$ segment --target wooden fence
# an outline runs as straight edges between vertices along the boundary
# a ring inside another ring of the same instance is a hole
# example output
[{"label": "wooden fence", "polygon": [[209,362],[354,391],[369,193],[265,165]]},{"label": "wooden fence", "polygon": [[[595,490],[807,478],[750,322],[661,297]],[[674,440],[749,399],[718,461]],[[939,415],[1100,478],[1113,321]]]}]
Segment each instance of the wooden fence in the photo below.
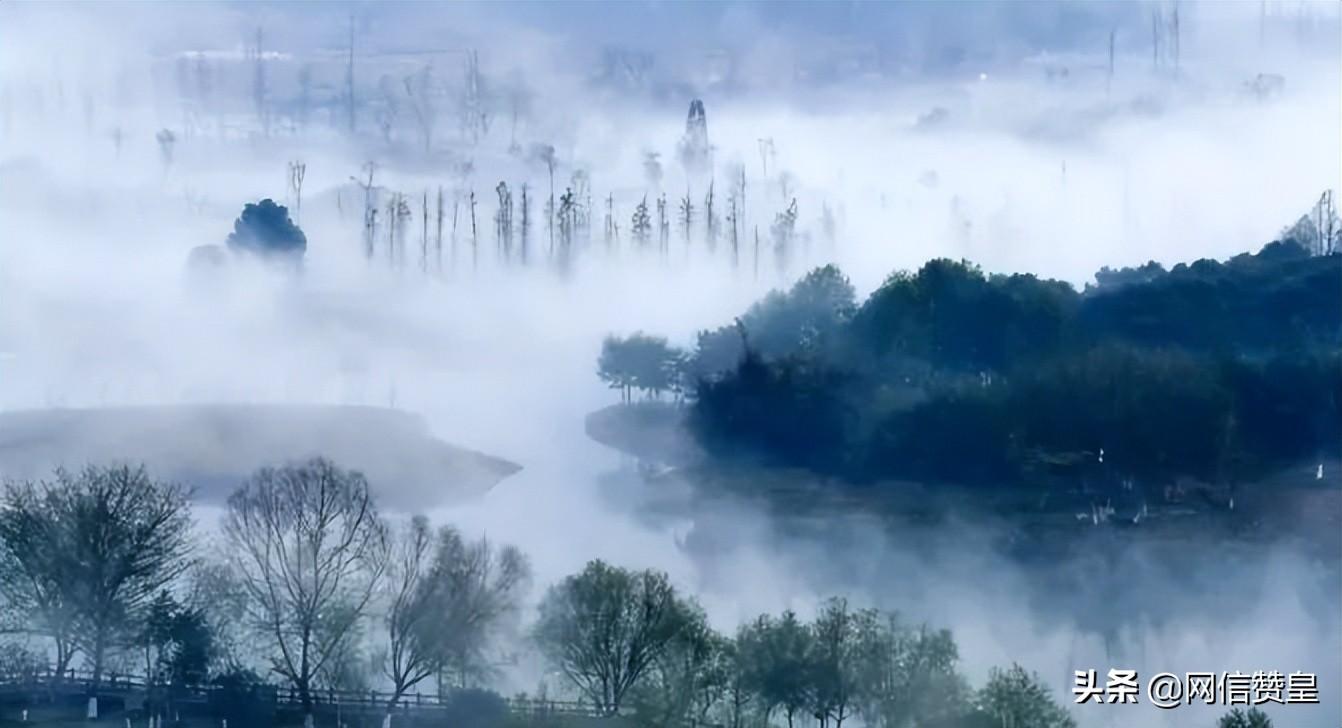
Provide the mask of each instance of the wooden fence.
[{"label": "wooden fence", "polygon": [[[296,690],[264,683],[229,686],[207,685],[169,685],[149,681],[144,676],[107,673],[96,685],[90,672],[71,670],[61,675],[43,672],[20,675],[0,675],[0,701],[24,701],[39,697],[67,699],[80,696],[97,696],[101,699],[114,699],[130,710],[140,709],[148,701],[168,701],[183,712],[207,708],[217,696],[244,694],[267,703],[278,710],[298,710],[302,702]],[[325,689],[312,691],[311,697],[317,710],[350,714],[385,714],[393,693],[378,691],[341,691]],[[532,717],[602,717],[592,705],[579,701],[559,701],[519,696],[502,699],[508,711],[516,715]],[[412,692],[400,696],[392,711],[399,714],[444,712],[453,706],[454,694],[441,695]]]}]

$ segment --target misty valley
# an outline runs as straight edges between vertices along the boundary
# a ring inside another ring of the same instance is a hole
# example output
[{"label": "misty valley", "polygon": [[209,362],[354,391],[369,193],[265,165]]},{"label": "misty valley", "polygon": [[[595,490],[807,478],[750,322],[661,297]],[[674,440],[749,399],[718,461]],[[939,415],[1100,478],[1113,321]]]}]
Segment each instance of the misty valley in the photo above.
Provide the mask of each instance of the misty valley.
[{"label": "misty valley", "polygon": [[265,2],[0,4],[0,726],[620,728],[1269,728],[1342,726],[1342,178],[1342,13],[1334,2],[742,2],[698,3]]}]

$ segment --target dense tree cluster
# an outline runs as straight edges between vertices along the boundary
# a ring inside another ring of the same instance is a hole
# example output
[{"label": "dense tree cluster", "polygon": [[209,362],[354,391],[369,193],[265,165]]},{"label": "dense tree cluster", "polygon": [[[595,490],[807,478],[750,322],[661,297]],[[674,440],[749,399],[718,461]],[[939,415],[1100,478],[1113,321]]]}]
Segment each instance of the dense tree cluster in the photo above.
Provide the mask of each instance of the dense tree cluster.
[{"label": "dense tree cluster", "polygon": [[[1028,275],[987,275],[972,264],[935,259],[915,273],[896,273],[858,306],[846,279],[833,266],[815,270],[786,292],[772,292],[730,326],[700,333],[693,352],[683,354],[663,345],[663,361],[679,362],[680,387],[690,395],[689,426],[706,450],[721,457],[804,467],[857,480],[896,478],[975,484],[1034,482],[1043,477],[1085,473],[1119,481],[1168,482],[1184,476],[1231,484],[1304,459],[1337,455],[1342,435],[1342,255],[1313,255],[1289,239],[1223,262],[1204,260],[1167,270],[1153,262],[1135,269],[1103,270],[1086,290]],[[614,338],[603,353],[602,368],[616,370],[633,357],[616,357],[628,343]]]},{"label": "dense tree cluster", "polygon": [[669,346],[666,339],[636,333],[627,337],[609,337],[604,341],[598,364],[598,376],[612,388],[620,391],[622,400],[626,402],[632,401],[633,391],[637,390],[646,396],[660,397],[664,392],[679,392],[680,374],[682,363],[680,354]]},{"label": "dense tree cluster", "polygon": [[230,250],[271,257],[301,259],[306,251],[307,241],[305,234],[291,219],[286,207],[267,198],[255,203],[247,203],[240,216],[235,222],[233,231],[225,241]]},{"label": "dense tree cluster", "polygon": [[864,724],[892,728],[914,725],[957,727],[1008,725],[1047,728],[1072,728],[1076,722],[1057,704],[1040,678],[1018,666],[995,672],[981,690],[973,690],[958,670],[958,651],[951,632],[904,624],[897,616],[872,609],[854,609],[841,597],[824,602],[815,618],[807,623],[792,612],[758,616],[729,636],[715,632],[694,600],[679,596],[660,571],[634,572],[594,560],[581,572],[553,587],[544,599],[535,637],[542,651],[603,715],[632,714],[640,725],[800,726],[811,725],[842,727],[845,721],[860,718]]}]

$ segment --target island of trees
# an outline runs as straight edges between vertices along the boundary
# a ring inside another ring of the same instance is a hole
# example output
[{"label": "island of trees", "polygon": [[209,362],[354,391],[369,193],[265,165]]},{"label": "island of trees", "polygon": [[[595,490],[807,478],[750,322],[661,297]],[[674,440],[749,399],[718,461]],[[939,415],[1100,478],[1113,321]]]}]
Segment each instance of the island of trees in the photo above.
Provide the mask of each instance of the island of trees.
[{"label": "island of trees", "polygon": [[1134,269],[1102,270],[1085,290],[1026,274],[987,274],[970,263],[938,259],[913,272],[895,272],[863,302],[840,270],[830,265],[811,272],[786,291],[774,291],[727,326],[700,332],[688,351],[641,332],[605,340],[597,373],[627,401],[664,399],[684,404],[684,427],[714,460],[803,468],[855,484],[896,480],[988,487],[1080,480],[1160,488],[1179,482],[1244,483],[1300,462],[1320,463],[1339,456],[1342,438],[1342,255],[1288,238],[1225,261],[1201,260],[1167,270],[1154,262]]}]

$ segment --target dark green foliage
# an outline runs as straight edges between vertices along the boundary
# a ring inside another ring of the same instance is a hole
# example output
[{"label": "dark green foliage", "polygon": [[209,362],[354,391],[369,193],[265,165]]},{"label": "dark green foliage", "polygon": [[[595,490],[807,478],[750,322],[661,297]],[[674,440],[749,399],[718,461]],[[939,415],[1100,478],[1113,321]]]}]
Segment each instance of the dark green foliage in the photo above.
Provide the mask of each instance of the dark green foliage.
[{"label": "dark green foliage", "polygon": [[1035,674],[1028,672],[1018,664],[1004,670],[995,668],[991,671],[988,682],[978,694],[976,710],[995,721],[992,725],[1011,726],[1015,728],[1075,728],[1076,722],[1064,709],[1055,703],[1046,684]]},{"label": "dark green foliage", "polygon": [[557,667],[602,715],[616,715],[626,697],[665,652],[686,625],[691,610],[680,600],[665,573],[653,571],[634,572],[594,559],[580,572],[551,587],[541,604],[533,637],[542,654]]},{"label": "dark green foliage", "polygon": [[209,666],[214,656],[214,635],[202,611],[182,605],[166,591],[161,591],[149,607],[138,642],[144,649],[146,664],[146,674],[175,686],[204,684]]},{"label": "dark green foliage", "polygon": [[268,198],[256,203],[247,203],[241,215],[234,223],[234,229],[226,241],[229,248],[236,252],[244,252],[268,256],[281,256],[300,260],[305,253],[307,242],[305,234],[290,218],[286,207],[278,204]]},{"label": "dark green foliage", "polygon": [[895,274],[870,296],[856,314],[851,336],[853,347],[878,360],[892,353],[926,360],[939,367],[976,371],[980,369],[1001,370],[1021,360],[1045,354],[1059,345],[1066,324],[1078,304],[1079,295],[1064,283],[1040,280],[1030,275],[986,276],[974,265],[941,259],[930,261],[916,275]]},{"label": "dark green foliage", "polygon": [[775,618],[764,614],[743,630],[737,641],[746,658],[747,670],[745,678],[748,689],[756,695],[767,716],[778,710],[785,717],[789,728],[806,707],[813,688],[813,639],[810,630],[790,610]]},{"label": "dark green foliage", "polygon": [[1342,256],[1310,257],[1300,248],[1290,243],[1272,243],[1256,255],[1240,255],[1224,263],[1202,259],[1190,265],[1176,265],[1168,274],[1112,290],[1102,287],[1086,297],[1077,317],[1076,329],[1091,340],[1114,338],[1149,346],[1172,346],[1208,352],[1261,353],[1324,344],[1335,347],[1342,343],[1342,279]]},{"label": "dark green foliage", "polygon": [[1147,350],[1114,345],[1094,348],[1052,359],[1041,367],[1017,375],[1001,416],[1010,419],[1012,432],[1025,458],[1070,453],[1083,453],[1096,461],[1101,447],[1107,452],[1107,464],[1126,475],[1147,478],[1184,474],[1213,480],[1232,420],[1233,402],[1215,367],[1181,352]]},{"label": "dark green foliage", "polygon": [[849,438],[845,428],[851,417],[844,391],[844,376],[817,359],[794,357],[768,362],[752,351],[748,353],[733,376],[717,380],[703,380],[698,388],[696,404],[691,413],[692,426],[708,450],[724,455],[753,456],[780,464],[827,470],[842,469],[845,444]]},{"label": "dark green foliage", "polygon": [[[1133,268],[1112,269],[1106,266],[1095,274],[1095,280],[1094,289],[1109,290],[1136,283],[1146,283],[1165,275],[1166,271],[1162,265],[1153,260],[1141,266]],[[1093,290],[1088,285],[1087,290]]]},{"label": "dark green foliage", "polygon": [[691,602],[684,605],[683,622],[677,634],[655,658],[646,675],[635,687],[632,697],[634,712],[642,724],[651,725],[702,724],[727,689],[730,676],[728,641],[709,628],[703,610]]},{"label": "dark green foliage", "polygon": [[859,445],[862,457],[851,471],[859,478],[889,476],[920,480],[989,483],[1010,477],[1013,471],[1014,456],[1006,394],[1001,387],[984,388],[973,385],[959,385],[944,389],[931,398],[907,409],[897,409],[885,415]]},{"label": "dark green foliage", "polygon": [[696,351],[690,363],[691,374],[699,379],[715,379],[735,369],[740,363],[747,347],[768,359],[784,358],[797,354],[833,351],[837,344],[836,337],[841,327],[852,315],[855,305],[855,293],[850,281],[834,266],[828,265],[810,272],[785,293],[774,291],[753,306],[733,325],[698,333]]},{"label": "dark green foliage", "polygon": [[1256,708],[1251,708],[1246,712],[1236,707],[1218,720],[1217,728],[1272,728],[1272,723],[1265,713]]},{"label": "dark green foliage", "polygon": [[852,610],[842,598],[827,601],[814,621],[805,624],[789,611],[778,616],[762,615],[740,628],[730,652],[735,666],[728,672],[727,689],[719,694],[719,724],[739,726],[742,722],[732,700],[732,675],[739,675],[739,684],[761,715],[758,724],[812,725],[813,720],[840,728],[846,721],[860,719],[862,724],[876,728],[907,728],[914,725],[935,728],[981,728],[1009,726],[1028,728],[1074,728],[1070,715],[1053,700],[1050,690],[1038,677],[1016,666],[1006,671],[995,670],[982,691],[975,692],[958,670],[958,649],[950,631],[906,626],[894,615],[871,609]]},{"label": "dark green foliage", "polygon": [[598,364],[598,377],[612,388],[620,390],[623,400],[630,401],[634,389],[658,397],[665,391],[679,391],[682,354],[669,346],[665,338],[655,337],[637,332],[625,338],[610,336],[604,340]]},{"label": "dark green foliage", "polygon": [[834,267],[819,268],[785,293],[771,293],[730,326],[701,334],[686,369],[696,382],[689,426],[707,452],[811,469],[857,480],[895,478],[989,484],[1103,472],[1105,478],[1159,482],[1187,476],[1213,482],[1232,482],[1257,476],[1303,459],[1338,454],[1342,447],[1342,255],[1312,256],[1288,241],[1222,263],[1204,260],[1165,271],[1157,264],[1097,274],[1098,285],[1079,294],[1066,284],[1025,275],[986,275],[970,264],[934,259],[915,274],[894,274],[859,307],[853,307],[852,288]]},{"label": "dark green foliage", "polygon": [[894,617],[884,618],[873,611],[861,614],[858,663],[860,677],[857,694],[861,711],[870,723],[893,728],[909,725],[962,726],[964,719],[973,714],[973,693],[966,680],[957,672],[958,648],[949,630],[933,630],[923,627],[913,629],[900,625]]},{"label": "dark green foliage", "polygon": [[1306,353],[1254,360],[1239,360],[1228,363],[1224,376],[1235,397],[1234,436],[1238,442],[1253,443],[1253,449],[1242,454],[1247,460],[1241,464],[1250,471],[1266,469],[1274,464],[1289,462],[1327,452],[1336,452],[1338,442],[1342,440],[1342,352],[1334,351],[1327,353]]}]

